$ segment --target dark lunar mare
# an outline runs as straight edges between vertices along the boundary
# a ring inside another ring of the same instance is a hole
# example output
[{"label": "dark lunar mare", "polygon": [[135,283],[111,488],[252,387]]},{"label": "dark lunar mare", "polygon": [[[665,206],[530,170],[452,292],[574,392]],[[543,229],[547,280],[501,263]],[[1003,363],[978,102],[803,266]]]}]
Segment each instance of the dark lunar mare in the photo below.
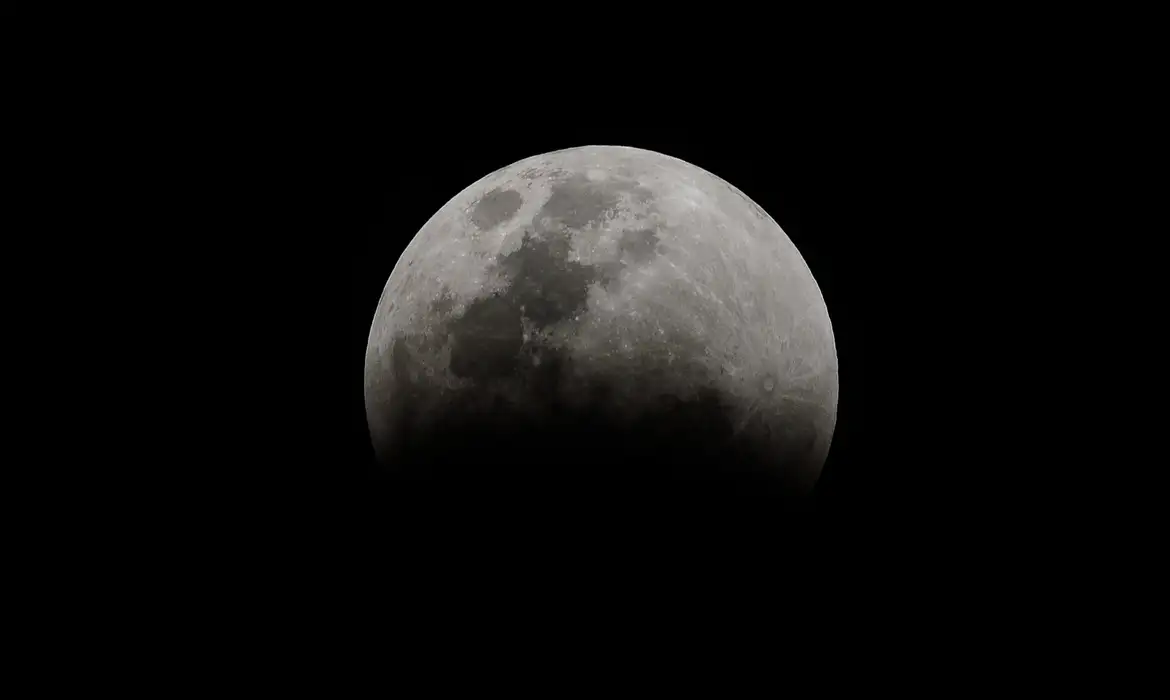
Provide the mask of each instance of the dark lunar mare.
[{"label": "dark lunar mare", "polygon": [[481,229],[487,229],[511,219],[522,206],[522,196],[517,191],[496,189],[488,192],[478,201],[470,216],[471,222]]}]

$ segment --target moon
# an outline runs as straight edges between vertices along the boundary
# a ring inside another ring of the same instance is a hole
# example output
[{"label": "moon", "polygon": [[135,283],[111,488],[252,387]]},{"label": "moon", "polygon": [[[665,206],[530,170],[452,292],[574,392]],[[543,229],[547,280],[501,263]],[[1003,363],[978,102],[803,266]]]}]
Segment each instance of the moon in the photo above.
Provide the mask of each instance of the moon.
[{"label": "moon", "polygon": [[777,223],[741,191],[710,172],[668,155],[630,147],[586,146],[534,156],[492,172],[453,197],[418,231],[393,268],[372,319],[365,360],[365,405],[370,435],[379,463],[389,472],[486,482],[519,478],[542,483],[615,485],[676,479],[741,478],[782,485],[784,492],[806,496],[819,478],[834,433],[838,395],[837,355],[826,303],[805,261]]}]

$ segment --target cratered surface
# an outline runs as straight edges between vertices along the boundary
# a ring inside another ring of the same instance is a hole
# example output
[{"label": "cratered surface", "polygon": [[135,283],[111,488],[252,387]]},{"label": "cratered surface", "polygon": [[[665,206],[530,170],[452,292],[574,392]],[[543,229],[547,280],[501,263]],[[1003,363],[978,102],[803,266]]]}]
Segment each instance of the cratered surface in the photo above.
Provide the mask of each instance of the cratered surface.
[{"label": "cratered surface", "polygon": [[703,169],[658,153],[627,147],[587,146],[531,157],[489,174],[455,196],[424,225],[400,257],[384,289],[370,329],[365,365],[365,400],[370,433],[379,461],[390,473],[485,483],[606,484],[605,491],[676,478],[780,485],[785,493],[807,494],[821,472],[834,430],[838,390],[836,350],[826,305],[806,263],[776,222],[738,189]]}]

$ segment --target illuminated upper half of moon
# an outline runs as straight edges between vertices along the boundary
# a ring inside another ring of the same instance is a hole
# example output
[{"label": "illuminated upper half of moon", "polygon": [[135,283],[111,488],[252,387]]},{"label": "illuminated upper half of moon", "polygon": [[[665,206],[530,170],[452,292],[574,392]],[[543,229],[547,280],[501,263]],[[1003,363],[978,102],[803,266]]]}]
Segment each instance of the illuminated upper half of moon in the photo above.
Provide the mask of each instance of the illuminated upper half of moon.
[{"label": "illuminated upper half of moon", "polygon": [[[713,364],[727,363],[720,357],[755,358],[762,365],[751,370],[756,376],[778,376],[784,385],[814,384],[818,402],[836,404],[836,354],[827,309],[811,273],[795,246],[774,220],[741,191],[715,175],[679,159],[632,147],[589,146],[544,154],[519,161],[483,177],[452,198],[418,232],[399,259],[382,294],[371,330],[367,357],[376,363],[396,334],[422,330],[440,299],[456,315],[471,301],[508,285],[495,262],[519,249],[525,236],[536,230],[564,232],[568,243],[567,259],[586,265],[611,267],[618,279],[612,285],[594,285],[589,291],[587,321],[600,329],[629,329],[631,338],[645,337],[655,323],[707,337]],[[586,343],[598,336],[585,328],[576,333],[573,342]],[[640,247],[638,232],[647,232],[653,252]]]}]

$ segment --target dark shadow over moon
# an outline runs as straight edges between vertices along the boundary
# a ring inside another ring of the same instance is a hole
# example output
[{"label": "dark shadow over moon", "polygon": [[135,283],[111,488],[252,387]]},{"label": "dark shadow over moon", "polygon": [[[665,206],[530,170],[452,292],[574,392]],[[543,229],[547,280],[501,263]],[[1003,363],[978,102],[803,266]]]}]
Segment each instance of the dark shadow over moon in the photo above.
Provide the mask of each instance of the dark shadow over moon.
[{"label": "dark shadow over moon", "polygon": [[797,484],[785,482],[782,460],[805,460],[801,444],[780,450],[768,436],[753,430],[736,434],[731,408],[717,391],[707,389],[687,400],[663,391],[648,399],[646,410],[631,419],[611,410],[622,376],[592,376],[580,390],[586,399],[572,406],[558,398],[571,370],[572,360],[557,350],[547,349],[541,365],[515,369],[516,380],[528,388],[522,406],[509,402],[485,383],[451,395],[427,415],[400,411],[395,444],[384,452],[380,477],[390,483],[422,486],[458,503],[463,516],[470,509],[501,510],[512,514],[525,513],[554,501],[562,515],[614,516],[628,505],[648,513],[662,505],[662,499],[688,499],[713,509],[746,507],[751,501],[795,513],[808,506]]}]

